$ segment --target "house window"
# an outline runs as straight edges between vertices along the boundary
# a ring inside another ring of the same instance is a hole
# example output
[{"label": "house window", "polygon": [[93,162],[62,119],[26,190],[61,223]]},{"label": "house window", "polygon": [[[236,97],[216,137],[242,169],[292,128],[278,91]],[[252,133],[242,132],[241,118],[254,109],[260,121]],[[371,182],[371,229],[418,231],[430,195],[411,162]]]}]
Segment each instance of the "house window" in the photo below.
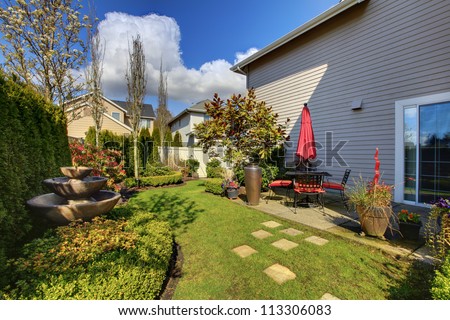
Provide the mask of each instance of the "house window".
[{"label": "house window", "polygon": [[[419,204],[427,204],[440,197],[450,197],[450,94],[440,94],[397,102],[396,119],[396,131],[398,126],[402,128],[400,133],[401,141],[396,138],[396,150],[400,146],[401,152],[396,157],[396,188],[398,183],[401,194],[396,193],[396,201],[401,200],[406,203]],[[401,111],[401,124],[397,118]]]},{"label": "house window", "polygon": [[206,121],[210,120],[210,116],[206,114],[204,116],[204,121]]},{"label": "house window", "polygon": [[120,121],[120,113],[118,112],[112,112],[111,115],[113,118],[119,121]]},{"label": "house window", "polygon": [[142,129],[146,128],[150,128],[150,119],[141,119],[140,122],[140,128]]}]

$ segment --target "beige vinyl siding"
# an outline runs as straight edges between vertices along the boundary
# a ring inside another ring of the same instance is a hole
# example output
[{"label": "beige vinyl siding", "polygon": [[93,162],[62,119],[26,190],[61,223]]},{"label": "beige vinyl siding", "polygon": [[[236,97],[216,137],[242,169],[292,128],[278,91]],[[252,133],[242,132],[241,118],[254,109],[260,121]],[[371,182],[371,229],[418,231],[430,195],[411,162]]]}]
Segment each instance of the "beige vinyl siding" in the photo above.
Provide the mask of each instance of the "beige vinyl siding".
[{"label": "beige vinyl siding", "polygon": [[[68,136],[76,138],[85,138],[87,132],[90,126],[94,126],[94,122],[91,116],[87,113],[82,112],[82,117],[69,123],[68,126]],[[127,128],[115,121],[105,116],[103,118],[102,129],[106,129],[120,135],[131,133]]]},{"label": "beige vinyl siding", "polygon": [[125,115],[124,111],[120,108],[119,108],[114,104],[112,104],[105,100],[103,100],[103,103],[106,108],[106,113],[111,116],[112,116],[112,112],[116,112],[120,114],[120,120],[121,122],[125,122]]},{"label": "beige vinyl siding", "polygon": [[[272,105],[282,121],[289,117],[291,121],[289,129],[294,147],[297,143],[301,111],[304,101],[309,103],[316,139],[320,144],[325,145],[325,131],[333,131],[333,147],[340,140],[349,140],[340,153],[351,169],[353,178],[361,174],[370,178],[373,174],[375,148],[379,147],[382,176],[389,184],[394,182],[394,134],[395,116],[394,109],[396,100],[450,91],[450,1],[390,0],[368,0],[351,8],[287,44],[248,65],[248,86],[256,88],[257,97]],[[324,167],[339,179],[345,170],[333,162],[333,167]],[[363,99],[361,111],[351,111],[352,100]],[[325,159],[325,150],[318,150],[318,157]]]}]

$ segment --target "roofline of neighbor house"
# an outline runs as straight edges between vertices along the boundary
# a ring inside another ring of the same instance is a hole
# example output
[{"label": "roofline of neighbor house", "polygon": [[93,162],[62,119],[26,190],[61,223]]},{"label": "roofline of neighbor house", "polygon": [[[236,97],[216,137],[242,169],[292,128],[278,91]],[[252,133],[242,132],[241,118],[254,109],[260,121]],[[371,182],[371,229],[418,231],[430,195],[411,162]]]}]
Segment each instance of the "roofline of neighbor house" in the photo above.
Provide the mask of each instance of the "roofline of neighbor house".
[{"label": "roofline of neighbor house", "polygon": [[205,111],[188,108],[186,109],[185,109],[180,113],[171,119],[169,123],[167,124],[169,125],[171,124],[183,116],[190,113],[200,113],[205,114],[207,113],[205,109]]},{"label": "roofline of neighbor house", "polygon": [[234,72],[246,75],[244,68],[251,63],[255,61],[265,55],[273,51],[310,30],[314,28],[337,15],[359,3],[366,1],[364,0],[345,0],[341,1],[336,5],[297,28],[250,56],[231,67],[230,70]]}]

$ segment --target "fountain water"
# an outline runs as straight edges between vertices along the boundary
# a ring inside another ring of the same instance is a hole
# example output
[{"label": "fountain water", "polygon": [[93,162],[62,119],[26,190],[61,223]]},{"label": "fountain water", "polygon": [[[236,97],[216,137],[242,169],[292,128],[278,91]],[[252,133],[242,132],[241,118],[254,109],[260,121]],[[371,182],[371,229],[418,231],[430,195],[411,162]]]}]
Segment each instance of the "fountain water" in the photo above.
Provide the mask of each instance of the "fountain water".
[{"label": "fountain water", "polygon": [[35,197],[26,202],[32,213],[43,217],[49,220],[56,225],[65,225],[78,219],[87,220],[112,210],[120,198],[120,194],[111,191],[101,190],[107,182],[107,178],[101,177],[88,176],[93,169],[86,167],[60,167],[61,171],[66,176],[43,180],[43,184],[47,186],[53,192]]}]

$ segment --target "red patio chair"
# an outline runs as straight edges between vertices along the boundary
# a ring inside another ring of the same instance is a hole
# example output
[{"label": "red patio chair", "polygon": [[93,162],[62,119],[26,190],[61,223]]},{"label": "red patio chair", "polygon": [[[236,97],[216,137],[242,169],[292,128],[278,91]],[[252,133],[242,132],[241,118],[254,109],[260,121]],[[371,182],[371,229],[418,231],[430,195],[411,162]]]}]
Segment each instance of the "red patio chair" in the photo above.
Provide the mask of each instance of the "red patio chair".
[{"label": "red patio chair", "polygon": [[273,188],[285,188],[286,190],[286,197],[288,192],[289,187],[291,187],[292,183],[292,181],[290,180],[275,180],[268,184],[269,192],[268,196],[266,199],[266,203],[268,203],[268,198],[272,197],[271,196],[271,194],[275,194]]},{"label": "red patio chair", "polygon": [[313,174],[303,175],[298,177],[295,182],[294,189],[294,204],[295,212],[296,214],[297,202],[297,198],[302,195],[306,195],[306,201],[308,202],[311,196],[316,196],[316,201],[321,207],[324,212],[323,194],[326,192],[323,188],[323,175],[319,174],[315,174],[311,173]]},{"label": "red patio chair", "polygon": [[350,169],[346,169],[346,170],[343,177],[341,183],[330,181],[323,182],[323,188],[326,189],[338,190],[340,192],[341,198],[345,206],[347,211],[349,210],[348,204],[345,195],[345,190],[347,181],[351,171]]}]

